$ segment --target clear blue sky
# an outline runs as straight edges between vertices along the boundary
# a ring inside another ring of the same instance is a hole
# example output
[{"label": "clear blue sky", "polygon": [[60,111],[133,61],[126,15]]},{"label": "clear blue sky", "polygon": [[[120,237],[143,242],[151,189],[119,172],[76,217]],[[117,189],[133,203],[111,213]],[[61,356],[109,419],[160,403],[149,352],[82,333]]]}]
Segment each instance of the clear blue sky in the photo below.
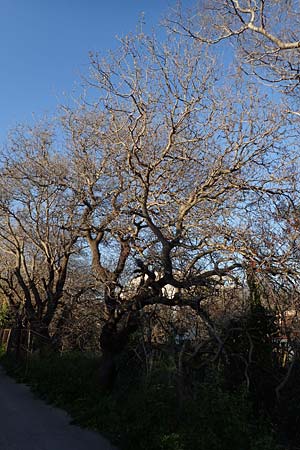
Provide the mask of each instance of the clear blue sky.
[{"label": "clear blue sky", "polygon": [[46,113],[51,113],[63,98],[63,94],[71,94],[74,84],[87,69],[88,63],[88,52],[91,50],[104,52],[117,45],[116,35],[123,36],[130,32],[134,32],[141,13],[145,13],[146,28],[149,30],[158,23],[163,14],[174,1],[169,0],[0,0],[0,143],[4,141],[7,131],[18,123],[31,121],[33,113],[38,117]]}]

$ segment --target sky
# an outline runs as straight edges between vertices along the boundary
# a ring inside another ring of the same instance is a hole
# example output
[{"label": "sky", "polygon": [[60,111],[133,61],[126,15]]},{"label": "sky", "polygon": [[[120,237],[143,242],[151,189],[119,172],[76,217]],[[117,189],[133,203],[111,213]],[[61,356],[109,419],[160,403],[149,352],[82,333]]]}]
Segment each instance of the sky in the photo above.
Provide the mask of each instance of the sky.
[{"label": "sky", "polygon": [[63,103],[64,98],[70,96],[80,81],[80,76],[88,71],[88,51],[98,51],[104,54],[118,45],[117,36],[121,37],[136,30],[139,19],[144,13],[145,29],[149,31],[158,24],[163,15],[176,2],[169,0],[0,0],[0,143],[4,142],[9,130],[19,123],[31,123],[34,119],[53,112],[58,104]]}]

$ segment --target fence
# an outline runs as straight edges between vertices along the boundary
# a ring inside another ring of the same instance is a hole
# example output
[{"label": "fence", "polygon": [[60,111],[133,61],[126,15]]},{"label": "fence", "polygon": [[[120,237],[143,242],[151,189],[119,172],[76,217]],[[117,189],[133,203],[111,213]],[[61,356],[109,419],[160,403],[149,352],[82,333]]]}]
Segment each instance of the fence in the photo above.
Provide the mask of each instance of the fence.
[{"label": "fence", "polygon": [[11,329],[0,329],[0,344],[2,348],[4,348],[5,351],[7,351],[8,345],[8,341],[9,343],[11,333]]},{"label": "fence", "polygon": [[45,344],[49,343],[49,339],[46,337],[30,329],[22,328],[11,328],[9,329],[0,329],[0,342],[1,346],[5,351],[7,353],[13,353],[20,357],[24,356],[26,357],[37,349],[41,348],[41,344]]}]

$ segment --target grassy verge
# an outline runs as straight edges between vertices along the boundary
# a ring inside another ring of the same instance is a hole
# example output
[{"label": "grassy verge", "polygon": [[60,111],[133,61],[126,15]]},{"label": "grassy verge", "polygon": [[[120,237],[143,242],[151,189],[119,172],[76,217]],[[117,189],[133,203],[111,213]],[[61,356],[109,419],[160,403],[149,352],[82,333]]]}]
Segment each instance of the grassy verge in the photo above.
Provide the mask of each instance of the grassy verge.
[{"label": "grassy verge", "polygon": [[47,401],[67,410],[78,424],[99,431],[124,450],[276,450],[276,446],[272,435],[266,423],[253,417],[252,409],[247,398],[243,392],[227,393],[216,381],[201,383],[194,387],[193,395],[179,405],[176,387],[159,372],[150,381],[127,373],[119,376],[119,380],[113,392],[105,395],[98,389],[97,378],[98,359],[93,356],[76,353],[59,355],[54,354],[44,359],[32,358],[29,363],[16,363],[12,358],[2,355],[1,361],[8,373],[18,380],[29,384],[36,393]]}]

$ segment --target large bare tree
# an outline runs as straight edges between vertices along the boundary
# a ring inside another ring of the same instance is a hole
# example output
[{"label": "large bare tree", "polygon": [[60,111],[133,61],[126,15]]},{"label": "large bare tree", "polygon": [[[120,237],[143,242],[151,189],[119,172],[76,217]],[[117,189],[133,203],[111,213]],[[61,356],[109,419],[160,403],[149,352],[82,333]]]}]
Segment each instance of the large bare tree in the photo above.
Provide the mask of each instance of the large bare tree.
[{"label": "large bare tree", "polygon": [[[63,124],[68,134],[68,145],[74,162],[75,178],[81,180],[80,196],[85,216],[85,236],[90,247],[94,271],[105,288],[104,294],[107,320],[101,334],[101,345],[108,367],[113,368],[114,354],[122,350],[131,331],[136,328],[140,311],[148,305],[160,304],[189,306],[208,320],[202,309],[202,301],[211,287],[229,276],[238,278],[252,253],[231,237],[238,226],[245,227],[247,211],[242,208],[272,195],[281,195],[288,184],[291,156],[283,139],[286,134],[286,123],[280,108],[270,103],[267,94],[240,76],[226,79],[216,73],[216,61],[210,47],[195,40],[171,39],[164,44],[157,43],[156,39],[140,35],[124,39],[118,51],[106,60],[91,54],[91,72],[88,82],[91,97],[80,110],[65,109]],[[136,290],[126,289],[126,272],[134,267],[140,279]],[[166,296],[166,288],[169,284],[177,290],[176,296]]]}]

